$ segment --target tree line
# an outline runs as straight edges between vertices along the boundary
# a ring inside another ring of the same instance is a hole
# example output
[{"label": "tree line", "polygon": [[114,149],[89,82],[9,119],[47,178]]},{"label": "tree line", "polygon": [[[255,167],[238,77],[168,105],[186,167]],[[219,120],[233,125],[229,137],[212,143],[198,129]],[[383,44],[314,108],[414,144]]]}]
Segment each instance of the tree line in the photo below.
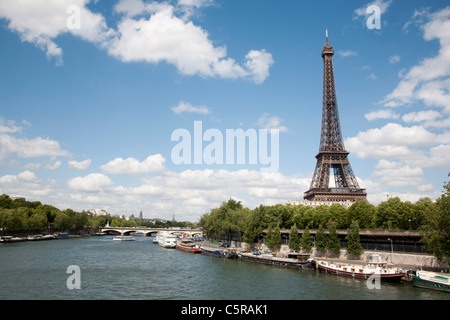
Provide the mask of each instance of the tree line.
[{"label": "tree line", "polygon": [[36,201],[32,202],[21,199],[16,199],[12,200],[8,195],[4,194],[0,196],[0,234],[6,234],[11,235],[43,233],[61,231],[68,232],[73,234],[98,232],[99,228],[103,227],[108,224],[117,227],[137,227],[141,226],[163,228],[193,226],[185,222],[170,221],[164,222],[158,220],[154,221],[142,221],[138,219],[127,219],[115,217],[108,215],[91,216],[85,211],[79,212],[69,209],[61,210],[53,206]]},{"label": "tree line", "polygon": [[[312,245],[312,240],[309,234],[310,229],[318,229],[315,239],[316,249],[341,250],[336,230],[341,229],[348,230],[348,251],[355,254],[361,253],[362,249],[359,243],[359,229],[386,230],[416,230],[421,232],[423,242],[427,250],[441,260],[450,261],[450,181],[444,187],[444,194],[434,202],[428,198],[422,198],[415,203],[401,201],[398,197],[391,198],[375,206],[365,201],[357,202],[347,209],[339,204],[326,205],[311,207],[301,205],[281,204],[270,206],[261,205],[253,209],[243,207],[241,202],[232,199],[202,215],[199,225],[204,228],[204,232],[208,238],[229,240],[238,238],[250,245],[261,241],[262,230],[267,230],[265,241],[268,246],[276,247],[281,244],[281,238],[280,229],[291,229],[289,243],[292,249],[309,249]],[[298,239],[298,229],[305,229],[302,239]]]}]

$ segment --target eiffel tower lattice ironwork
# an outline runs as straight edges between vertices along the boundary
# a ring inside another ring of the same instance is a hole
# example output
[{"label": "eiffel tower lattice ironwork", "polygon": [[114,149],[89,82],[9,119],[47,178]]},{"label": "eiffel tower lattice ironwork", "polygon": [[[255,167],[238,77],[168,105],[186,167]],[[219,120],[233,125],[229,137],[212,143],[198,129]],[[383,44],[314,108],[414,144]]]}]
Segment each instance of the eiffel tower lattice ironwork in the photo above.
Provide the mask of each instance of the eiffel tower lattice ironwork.
[{"label": "eiffel tower lattice ironwork", "polygon": [[[304,192],[304,199],[311,201],[325,201],[340,202],[349,200],[353,202],[366,200],[367,196],[365,189],[361,189],[354,174],[348,159],[349,152],[345,150],[340,124],[337,104],[333,64],[333,58],[334,52],[333,47],[328,42],[328,29],[326,32],[326,43],[322,51],[322,56],[324,63],[323,98],[321,137],[319,152],[316,156],[317,161],[309,191]],[[335,186],[330,188],[330,173],[332,169],[333,171]]]}]

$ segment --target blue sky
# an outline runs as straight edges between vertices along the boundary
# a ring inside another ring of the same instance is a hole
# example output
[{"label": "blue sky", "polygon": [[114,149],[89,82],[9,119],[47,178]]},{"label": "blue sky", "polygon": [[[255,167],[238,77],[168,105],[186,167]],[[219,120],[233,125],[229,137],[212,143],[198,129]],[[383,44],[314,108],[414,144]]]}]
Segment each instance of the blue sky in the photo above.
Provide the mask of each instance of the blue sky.
[{"label": "blue sky", "polygon": [[[113,214],[136,215],[142,210],[145,217],[175,218],[179,220],[198,220],[201,215],[232,196],[251,208],[301,199],[310,185],[320,141],[323,69],[321,51],[325,43],[325,28],[329,29],[329,40],[335,51],[334,61],[337,96],[342,130],[351,165],[362,187],[367,189],[369,201],[376,204],[391,196],[398,196],[405,201],[416,201],[421,197],[439,198],[450,167],[450,32],[450,8],[447,1],[367,1],[181,0],[175,1],[107,0],[1,0],[0,12],[0,192],[75,210],[104,209]],[[171,141],[173,131],[184,129],[194,137],[194,121],[201,121],[203,133],[210,129],[226,138],[226,130],[279,130],[278,166],[274,172],[265,172],[263,162],[238,164],[175,164],[171,155],[179,141]],[[380,29],[368,29],[367,20],[374,16],[365,9],[374,4],[380,9]]]}]

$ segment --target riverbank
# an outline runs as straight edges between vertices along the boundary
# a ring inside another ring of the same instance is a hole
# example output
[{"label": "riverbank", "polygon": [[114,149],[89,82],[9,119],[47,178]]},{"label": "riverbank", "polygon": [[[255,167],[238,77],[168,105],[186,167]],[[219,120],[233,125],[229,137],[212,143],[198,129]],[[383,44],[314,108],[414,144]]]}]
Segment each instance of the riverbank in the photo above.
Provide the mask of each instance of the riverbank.
[{"label": "riverbank", "polygon": [[49,234],[36,234],[24,236],[9,236],[11,235],[0,236],[0,243],[10,243],[30,241],[39,241],[50,240],[61,239],[80,238],[84,237],[97,236],[101,234],[72,234],[56,232],[57,233]]},{"label": "riverbank", "polygon": [[[324,251],[318,251],[314,248],[309,251],[300,250],[299,253],[308,254],[314,259],[318,258],[322,259],[339,260],[357,263],[361,263],[366,261],[368,256],[375,254],[380,255],[383,260],[398,266],[406,270],[422,270],[438,272],[450,272],[450,265],[438,260],[438,259],[429,254],[416,254],[397,252],[393,252],[377,250],[368,250],[357,256],[349,254],[346,249],[341,249],[339,254],[331,254]],[[236,243],[232,243],[234,249],[243,251],[248,250],[255,249],[261,252],[268,251],[269,249],[265,244],[254,244],[252,247],[245,243],[238,244]],[[288,245],[283,245],[276,251],[271,252],[275,255],[273,256],[286,257],[291,250]],[[214,244],[210,244],[209,245],[214,246]]]}]

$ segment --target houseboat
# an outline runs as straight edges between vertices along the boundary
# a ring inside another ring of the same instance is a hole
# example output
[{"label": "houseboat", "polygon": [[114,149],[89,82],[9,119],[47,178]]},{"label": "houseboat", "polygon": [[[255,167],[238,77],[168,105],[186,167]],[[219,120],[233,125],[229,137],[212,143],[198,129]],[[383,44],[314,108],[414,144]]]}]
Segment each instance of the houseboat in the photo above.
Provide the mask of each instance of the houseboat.
[{"label": "houseboat", "polygon": [[399,281],[406,277],[406,272],[400,268],[394,266],[382,260],[380,256],[376,254],[367,257],[367,263],[350,263],[346,261],[315,260],[316,267],[322,272],[367,279],[372,276],[379,276],[380,280],[385,281]]},{"label": "houseboat", "polygon": [[311,261],[308,261],[309,255],[303,255],[299,254],[293,255],[286,257],[278,257],[269,252],[262,253],[258,251],[251,252],[241,253],[238,256],[240,259],[265,264],[287,267],[302,269],[308,269],[312,267]]},{"label": "houseboat", "polygon": [[57,232],[53,233],[53,238],[56,239],[67,239],[69,238],[69,234],[66,232]]},{"label": "houseboat", "polygon": [[412,280],[414,286],[423,288],[436,290],[440,291],[449,292],[450,294],[450,275],[448,274],[431,272],[427,271],[421,271],[417,270],[412,272]]},{"label": "houseboat", "polygon": [[27,241],[37,241],[48,240],[52,240],[55,238],[51,235],[46,235],[39,234],[35,235],[30,235],[27,237]]},{"label": "houseboat", "polygon": [[201,253],[202,250],[200,246],[196,244],[193,240],[185,239],[183,239],[177,243],[176,248],[181,250],[193,253]]},{"label": "houseboat", "polygon": [[27,241],[27,239],[26,238],[22,238],[10,236],[1,236],[0,239],[0,243],[7,243],[20,242]]},{"label": "houseboat", "polygon": [[205,246],[202,246],[201,249],[201,253],[203,254],[220,257],[229,258],[235,258],[236,256],[236,250],[224,248],[217,248]]}]

